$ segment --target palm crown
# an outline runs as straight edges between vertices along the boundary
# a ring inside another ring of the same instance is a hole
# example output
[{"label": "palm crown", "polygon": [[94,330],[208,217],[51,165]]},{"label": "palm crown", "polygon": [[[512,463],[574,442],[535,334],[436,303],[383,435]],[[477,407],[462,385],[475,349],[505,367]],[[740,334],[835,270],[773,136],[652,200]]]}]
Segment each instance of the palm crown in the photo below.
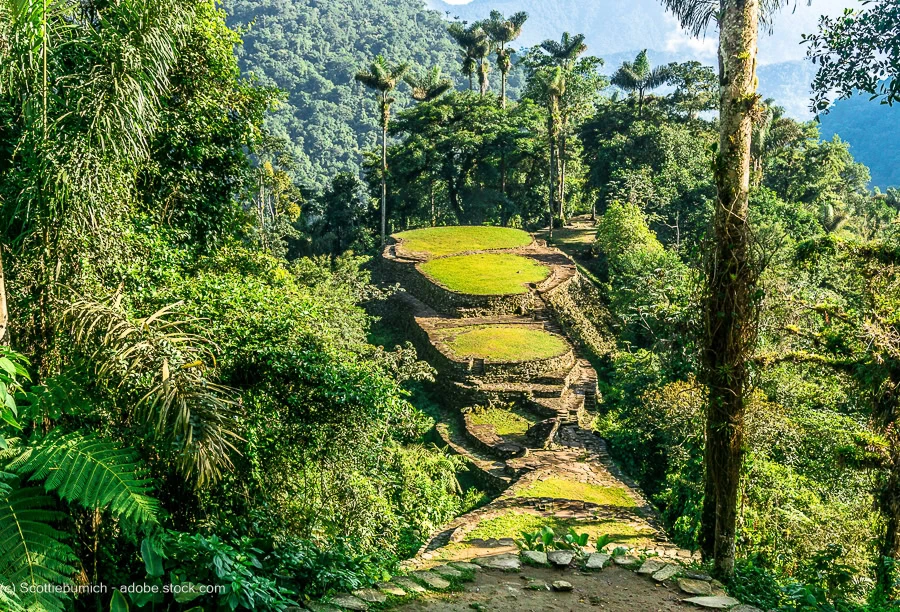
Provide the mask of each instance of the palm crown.
[{"label": "palm crown", "polygon": [[585,36],[582,34],[572,36],[569,32],[564,32],[560,41],[546,40],[540,45],[545,52],[550,55],[555,64],[566,67],[570,66],[582,54],[587,51],[587,46],[585,43]]},{"label": "palm crown", "polygon": [[452,88],[452,81],[443,76],[441,66],[436,66],[423,75],[409,74],[404,77],[404,80],[411,89],[411,94],[414,100],[421,102],[428,102],[434,100],[442,95]]},{"label": "palm crown", "polygon": [[611,83],[624,90],[638,93],[638,114],[641,115],[645,93],[650,90],[655,89],[665,84],[671,76],[670,70],[666,66],[651,67],[646,50],[642,50],[633,62],[624,62],[611,79]]}]

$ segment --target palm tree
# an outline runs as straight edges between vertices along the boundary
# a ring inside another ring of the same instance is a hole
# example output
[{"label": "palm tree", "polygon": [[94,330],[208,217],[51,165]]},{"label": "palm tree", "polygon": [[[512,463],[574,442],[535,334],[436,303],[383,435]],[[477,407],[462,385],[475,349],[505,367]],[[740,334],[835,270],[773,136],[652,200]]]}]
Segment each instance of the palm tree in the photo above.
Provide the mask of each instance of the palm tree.
[{"label": "palm tree", "polygon": [[544,91],[544,95],[548,106],[548,133],[550,166],[549,177],[549,211],[550,215],[549,240],[553,241],[553,218],[556,208],[556,199],[558,195],[558,191],[556,182],[559,175],[557,150],[561,122],[560,117],[560,100],[564,96],[566,88],[566,72],[559,66],[545,68],[540,74],[539,81]]},{"label": "palm tree", "polygon": [[480,91],[482,96],[486,95],[488,88],[488,78],[490,67],[487,58],[491,52],[492,44],[483,24],[479,22],[473,23],[467,27],[464,22],[454,22],[448,29],[451,36],[463,50],[463,73],[470,78],[470,89],[473,88],[472,81],[473,75],[477,73],[479,79]]},{"label": "palm tree", "polygon": [[756,283],[759,272],[752,259],[749,220],[749,201],[753,120],[759,101],[756,70],[760,22],[768,19],[787,0],[661,0],[694,35],[702,35],[715,20],[719,33],[720,98],[719,113],[720,138],[714,168],[718,194],[713,227],[714,241],[709,254],[703,307],[706,327],[701,356],[704,379],[708,392],[705,463],[706,467],[705,497],[702,517],[701,548],[705,557],[714,559],[716,572],[727,577],[734,573],[738,491],[743,459],[744,414],[749,380],[749,358],[755,344],[758,313],[755,305]]},{"label": "palm tree", "polygon": [[611,83],[626,91],[638,94],[638,118],[641,117],[646,93],[665,84],[670,79],[670,70],[665,66],[651,67],[648,57],[647,50],[643,50],[637,56],[633,62],[624,62],[611,79]]},{"label": "palm tree", "polygon": [[485,24],[485,28],[495,47],[498,68],[501,73],[501,105],[505,110],[507,99],[506,92],[508,75],[512,67],[512,56],[516,50],[507,47],[507,45],[518,39],[522,32],[523,27],[528,18],[528,14],[524,12],[518,12],[507,18],[498,11],[492,11],[489,19]]},{"label": "palm tree", "polygon": [[[586,52],[588,48],[585,42],[585,36],[581,34],[572,36],[569,32],[564,32],[559,42],[549,39],[544,41],[540,46],[549,57],[551,64],[561,67],[566,72],[573,70],[576,62],[580,56]],[[566,182],[568,156],[569,114],[564,97],[560,100],[561,108],[561,126],[559,138],[559,167],[560,175],[558,183],[559,215],[564,224],[565,220]]]},{"label": "palm tree", "polygon": [[451,80],[443,76],[441,66],[436,66],[423,75],[411,74],[407,74],[403,79],[411,89],[411,94],[414,100],[421,102],[429,102],[438,98],[451,89],[454,86]]},{"label": "palm tree", "polygon": [[382,169],[381,184],[382,188],[381,207],[381,243],[383,247],[386,243],[387,174],[387,138],[390,119],[390,111],[395,99],[389,95],[397,86],[410,67],[405,63],[390,65],[384,57],[379,54],[370,65],[368,71],[361,71],[355,75],[355,80],[376,91],[380,110],[380,125],[382,129]]},{"label": "palm tree", "polygon": [[578,58],[587,51],[587,46],[585,43],[586,36],[582,34],[572,36],[569,32],[564,32],[559,42],[552,40],[545,40],[540,46],[550,57],[553,63],[569,70]]}]

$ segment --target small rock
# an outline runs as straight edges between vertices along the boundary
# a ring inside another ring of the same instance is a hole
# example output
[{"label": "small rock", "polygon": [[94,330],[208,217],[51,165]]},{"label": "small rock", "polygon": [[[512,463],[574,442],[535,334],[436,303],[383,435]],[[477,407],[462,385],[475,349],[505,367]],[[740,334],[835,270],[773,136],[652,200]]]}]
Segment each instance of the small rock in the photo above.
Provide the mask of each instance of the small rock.
[{"label": "small rock", "polygon": [[368,605],[360,599],[352,595],[346,594],[341,595],[337,595],[330,600],[330,603],[346,610],[357,612],[363,612],[368,610]]},{"label": "small rock", "polygon": [[542,551],[537,551],[525,550],[520,553],[520,558],[528,564],[532,565],[547,566],[548,564],[548,554]]},{"label": "small rock", "polygon": [[638,564],[641,562],[639,558],[634,556],[628,555],[622,556],[615,556],[613,559],[616,564],[622,566],[630,566]]},{"label": "small rock", "polygon": [[338,608],[330,605],[317,602],[310,602],[305,604],[308,609],[312,612],[341,612]]},{"label": "small rock", "polygon": [[731,609],[730,612],[763,612],[760,610],[752,606],[744,604],[743,604]]},{"label": "small rock", "polygon": [[384,603],[387,599],[386,595],[375,589],[361,589],[353,591],[353,595],[366,602],[371,603]]},{"label": "small rock", "polygon": [[652,575],[652,579],[657,582],[663,582],[672,578],[680,573],[681,568],[673,564],[668,564]]},{"label": "small rock", "polygon": [[654,574],[667,565],[664,561],[657,559],[652,558],[645,561],[637,572],[638,574],[645,575],[650,575]]},{"label": "small rock", "polygon": [[447,564],[454,568],[464,572],[474,572],[480,569],[480,567],[473,563],[464,562],[458,561],[460,562],[451,562]]},{"label": "small rock", "polygon": [[704,581],[687,578],[679,578],[677,582],[680,589],[684,592],[693,595],[707,596],[712,594],[712,589],[709,583]]},{"label": "small rock", "polygon": [[540,591],[549,590],[549,585],[545,582],[538,580],[530,580],[525,588],[529,590],[536,591]]},{"label": "small rock", "polygon": [[393,596],[402,597],[406,596],[406,592],[401,588],[395,584],[390,583],[386,582],[379,582],[374,586],[382,592]]},{"label": "small rock", "polygon": [[711,597],[696,597],[684,600],[686,603],[690,603],[702,607],[712,609],[729,609],[741,604],[738,600],[725,596],[713,596]]},{"label": "small rock", "polygon": [[573,590],[573,585],[569,582],[561,580],[552,582],[552,586],[553,590],[560,592],[569,592]]},{"label": "small rock", "polygon": [[464,575],[462,572],[454,568],[447,565],[432,567],[430,571],[431,571],[446,579],[456,578],[460,578]]},{"label": "small rock", "polygon": [[414,581],[406,577],[401,576],[392,578],[392,582],[402,588],[411,593],[425,593],[426,589]]},{"label": "small rock", "polygon": [[592,553],[588,558],[585,565],[585,569],[590,570],[600,570],[606,565],[611,557],[607,554],[601,553]]},{"label": "small rock", "polygon": [[561,551],[552,551],[547,554],[548,561],[553,565],[557,567],[568,567],[572,562],[574,558],[574,552],[570,551]]},{"label": "small rock", "polygon": [[428,571],[419,571],[411,573],[411,575],[423,583],[429,588],[433,590],[444,590],[450,587],[450,582],[436,574]]},{"label": "small rock", "polygon": [[496,556],[480,558],[474,561],[483,568],[492,569],[496,569],[506,571],[515,571],[521,568],[521,563],[518,557],[514,555],[505,554]]},{"label": "small rock", "polygon": [[683,575],[687,578],[695,580],[699,580],[707,582],[712,582],[713,578],[707,574],[698,572],[685,571]]}]

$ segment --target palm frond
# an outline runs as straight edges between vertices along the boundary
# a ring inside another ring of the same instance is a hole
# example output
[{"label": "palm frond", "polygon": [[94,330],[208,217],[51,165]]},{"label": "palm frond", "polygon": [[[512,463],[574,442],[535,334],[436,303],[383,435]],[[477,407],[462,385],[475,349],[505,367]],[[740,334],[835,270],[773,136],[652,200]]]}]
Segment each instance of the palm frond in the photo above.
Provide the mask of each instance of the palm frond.
[{"label": "palm frond", "polygon": [[[689,31],[693,36],[703,36],[711,26],[718,24],[720,11],[720,0],[661,0],[663,6],[673,14],[680,23],[682,27]],[[775,14],[792,3],[796,8],[796,0],[761,0],[760,13],[761,24],[771,29]]]},{"label": "palm frond", "polygon": [[[72,550],[65,542],[65,534],[51,525],[66,518],[63,514],[54,510],[56,502],[37,487],[16,488],[0,498],[0,582],[7,584],[35,586],[48,585],[70,585],[75,571],[74,563],[76,558]],[[25,609],[52,612],[63,612],[65,604],[58,594],[37,592],[45,589],[29,589],[18,595],[19,603]]]},{"label": "palm frond", "polygon": [[56,494],[66,501],[79,503],[87,508],[107,510],[114,515],[138,523],[157,523],[158,502],[149,495],[151,481],[145,477],[143,468],[132,450],[89,434],[78,432],[63,434],[53,432],[37,443],[24,449],[6,468],[33,482],[43,481],[45,490]]},{"label": "palm frond", "polygon": [[111,303],[99,303],[86,299],[76,299],[63,314],[62,321],[70,330],[73,341],[90,356],[98,376],[137,395],[134,410],[136,416],[146,422],[156,437],[168,440],[168,446],[176,451],[176,464],[182,473],[202,487],[219,480],[224,472],[232,467],[230,456],[238,451],[231,441],[240,439],[232,430],[240,401],[232,390],[209,380],[204,372],[215,367],[215,344],[203,337],[183,330],[186,326],[201,327],[201,322],[188,318],[180,320],[170,318],[178,304],[168,306],[143,319],[132,320],[117,306],[115,298]]}]

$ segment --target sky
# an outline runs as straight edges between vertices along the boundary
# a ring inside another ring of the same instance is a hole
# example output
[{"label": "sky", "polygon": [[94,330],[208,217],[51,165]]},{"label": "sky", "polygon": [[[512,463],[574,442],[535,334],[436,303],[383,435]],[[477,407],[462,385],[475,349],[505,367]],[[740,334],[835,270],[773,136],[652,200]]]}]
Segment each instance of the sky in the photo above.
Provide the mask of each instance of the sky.
[{"label": "sky", "polygon": [[[760,61],[762,65],[804,59],[805,49],[800,43],[801,33],[811,33],[817,30],[817,23],[821,15],[840,15],[845,7],[860,6],[859,0],[786,0],[796,2],[796,6],[788,5],[777,17],[773,34],[770,39],[766,33],[762,41]],[[660,15],[668,25],[664,41],[657,41],[656,48],[678,54],[688,54],[697,59],[709,63],[715,61],[717,40],[715,35],[699,39],[694,38],[681,30],[674,17],[666,13],[660,4]],[[468,4],[474,0],[443,0],[449,4],[461,5]],[[628,4],[629,0],[597,0],[598,2],[615,3],[622,2]],[[571,19],[577,23],[577,15],[572,15]]]}]

